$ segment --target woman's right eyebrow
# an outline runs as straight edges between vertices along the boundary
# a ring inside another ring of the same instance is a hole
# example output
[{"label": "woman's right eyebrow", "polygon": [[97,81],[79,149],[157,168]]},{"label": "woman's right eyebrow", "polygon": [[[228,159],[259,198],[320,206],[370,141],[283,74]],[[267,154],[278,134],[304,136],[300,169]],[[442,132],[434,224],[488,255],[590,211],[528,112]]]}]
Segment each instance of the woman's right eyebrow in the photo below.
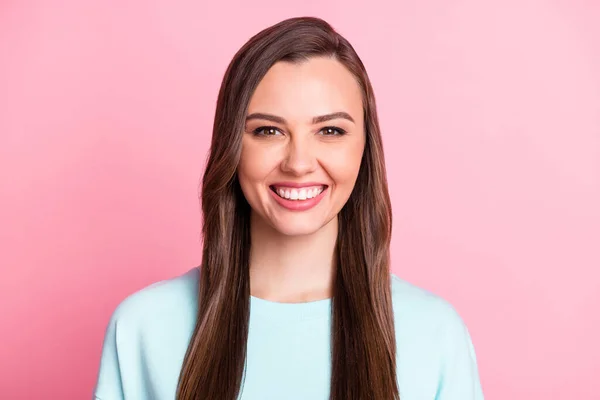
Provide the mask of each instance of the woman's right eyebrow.
[{"label": "woman's right eyebrow", "polygon": [[255,119],[269,120],[270,121],[281,124],[286,124],[286,120],[284,118],[270,114],[262,113],[252,113],[246,117],[246,122]]},{"label": "woman's right eyebrow", "polygon": [[[354,123],[355,123],[354,119],[346,112],[340,111],[320,116],[314,117],[312,121],[313,124],[316,124],[335,119],[346,119]],[[255,119],[269,120],[270,121],[281,124],[286,124],[287,122],[284,118],[270,114],[264,113],[252,113],[246,117],[246,122]]]}]

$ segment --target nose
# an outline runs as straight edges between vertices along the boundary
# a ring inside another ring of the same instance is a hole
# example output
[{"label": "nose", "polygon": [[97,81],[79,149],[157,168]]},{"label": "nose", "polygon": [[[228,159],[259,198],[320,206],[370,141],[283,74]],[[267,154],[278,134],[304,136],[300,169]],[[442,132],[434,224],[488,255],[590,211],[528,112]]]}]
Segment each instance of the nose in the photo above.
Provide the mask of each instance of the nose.
[{"label": "nose", "polygon": [[317,165],[315,150],[310,139],[310,135],[296,135],[296,137],[292,137],[286,147],[286,153],[281,165],[282,171],[298,176],[304,175],[314,171]]}]

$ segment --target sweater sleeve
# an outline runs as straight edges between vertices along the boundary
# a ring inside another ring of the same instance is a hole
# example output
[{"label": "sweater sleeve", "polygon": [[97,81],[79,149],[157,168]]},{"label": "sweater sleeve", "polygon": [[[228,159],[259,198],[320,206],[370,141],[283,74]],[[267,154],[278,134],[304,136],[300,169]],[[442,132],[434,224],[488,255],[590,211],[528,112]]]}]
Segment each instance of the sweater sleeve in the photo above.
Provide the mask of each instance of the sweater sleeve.
[{"label": "sweater sleeve", "polygon": [[93,400],[124,400],[124,395],[122,386],[117,343],[118,329],[118,308],[113,313],[106,329],[101,355],[99,369],[93,395]]},{"label": "sweater sleeve", "polygon": [[439,331],[442,357],[441,364],[441,377],[435,400],[484,400],[478,369],[475,351],[468,329],[461,318],[452,307],[449,317]]}]

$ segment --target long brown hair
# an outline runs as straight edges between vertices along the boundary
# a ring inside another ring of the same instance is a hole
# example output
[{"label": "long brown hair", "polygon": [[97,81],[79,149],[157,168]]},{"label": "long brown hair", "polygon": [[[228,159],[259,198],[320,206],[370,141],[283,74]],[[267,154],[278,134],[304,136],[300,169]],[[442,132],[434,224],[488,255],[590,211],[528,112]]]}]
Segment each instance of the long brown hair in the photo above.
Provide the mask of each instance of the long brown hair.
[{"label": "long brown hair", "polygon": [[250,308],[249,253],[251,243],[250,230],[250,207],[243,195],[237,176],[246,114],[251,95],[270,67],[278,61],[300,63],[314,56],[334,57],[354,75],[362,90],[366,138],[366,143],[356,184],[347,202],[338,215],[339,228],[336,246],[337,267],[334,281],[332,305],[332,367],[330,400],[366,399],[383,400],[399,399],[396,377],[396,347],[391,295],[389,262],[392,216],[381,137],[372,87],[363,64],[350,43],[322,19],[311,17],[298,17],[282,21],[253,36],[236,54],[227,69],[219,92],[209,156],[203,178],[201,195],[203,218],[203,253],[200,277],[197,321],[183,364],[177,390],[177,400],[236,400],[240,392],[245,364]]}]

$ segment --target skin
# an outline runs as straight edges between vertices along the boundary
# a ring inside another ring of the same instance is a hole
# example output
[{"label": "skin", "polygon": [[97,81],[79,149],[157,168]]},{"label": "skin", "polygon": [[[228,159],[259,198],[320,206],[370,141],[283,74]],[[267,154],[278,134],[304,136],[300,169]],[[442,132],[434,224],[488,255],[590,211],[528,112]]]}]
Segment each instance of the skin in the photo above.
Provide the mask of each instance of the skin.
[{"label": "skin", "polygon": [[[349,198],[357,178],[366,140],[363,117],[362,94],[359,86],[353,75],[339,62],[332,58],[314,57],[301,64],[279,62],[272,66],[259,84],[250,101],[247,116],[257,113],[269,114],[283,118],[285,122],[275,122],[263,118],[247,119],[242,145],[242,152],[238,172],[241,188],[251,208],[251,240],[250,271],[251,295],[268,300],[280,302],[307,302],[331,297],[335,267],[334,250],[338,232],[337,215]],[[314,208],[304,211],[291,211],[278,204],[272,196],[270,185],[281,181],[306,182],[319,182],[329,186],[322,200]],[[313,117],[345,111],[354,121],[338,118],[314,124]],[[342,128],[346,133],[342,135],[337,131],[325,127]],[[259,128],[260,135],[253,133]]]}]

